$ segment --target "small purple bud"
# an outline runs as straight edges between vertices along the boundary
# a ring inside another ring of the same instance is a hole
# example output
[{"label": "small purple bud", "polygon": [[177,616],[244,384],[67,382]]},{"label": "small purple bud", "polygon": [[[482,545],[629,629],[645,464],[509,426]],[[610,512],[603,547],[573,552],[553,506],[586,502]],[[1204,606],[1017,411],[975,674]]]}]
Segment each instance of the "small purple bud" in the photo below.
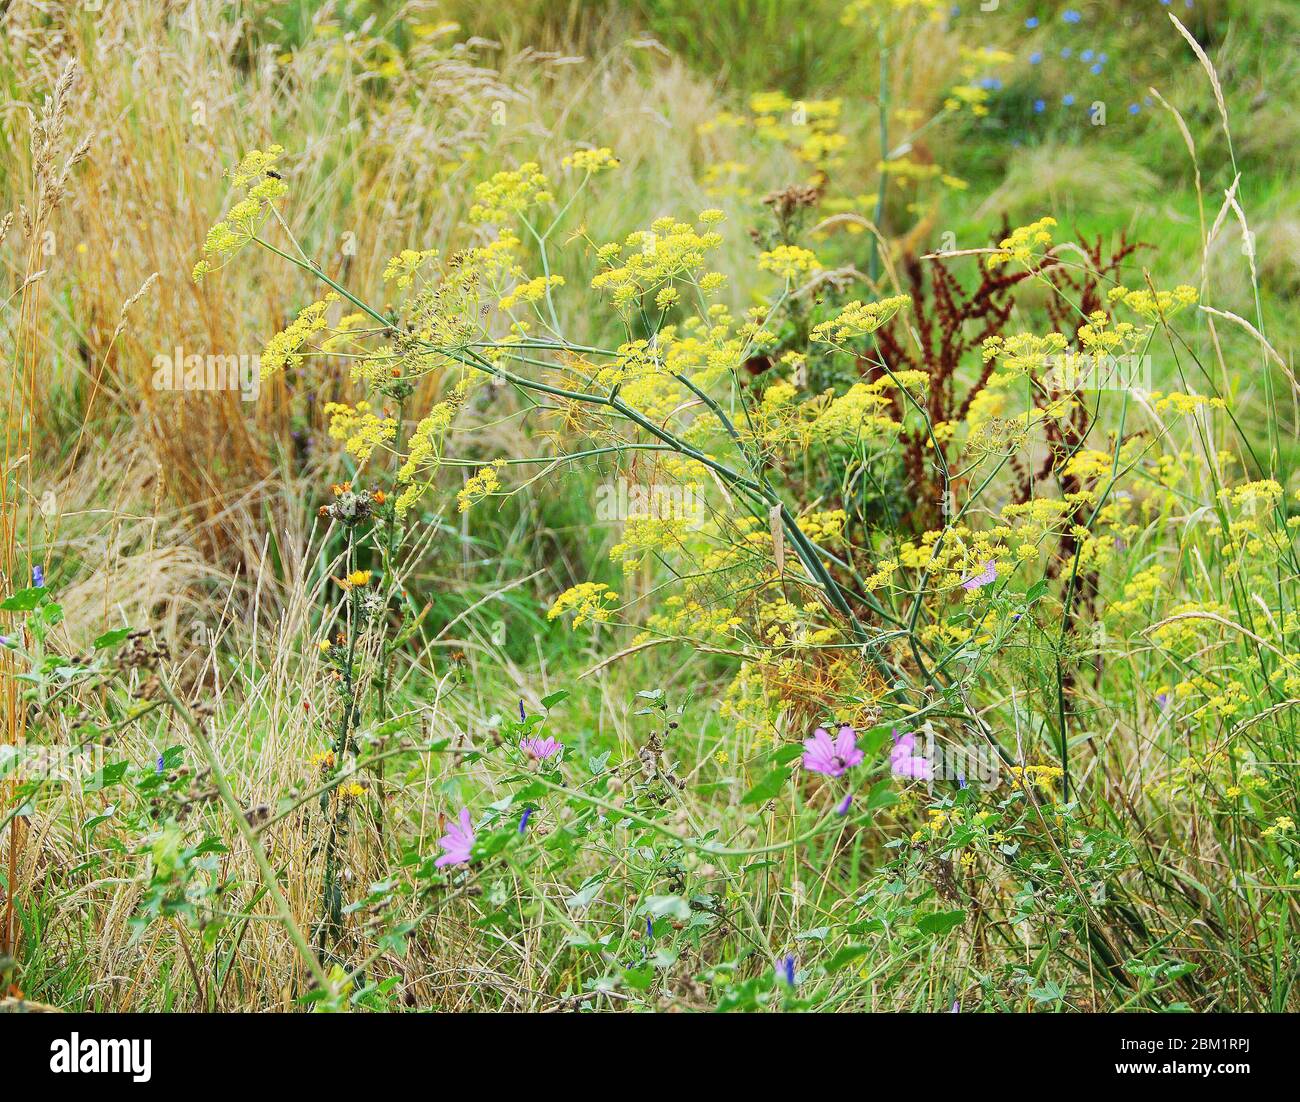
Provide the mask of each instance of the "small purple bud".
[{"label": "small purple bud", "polygon": [[160,754],[156,760],[155,771],[158,774],[162,774],[164,770],[164,756]]},{"label": "small purple bud", "polygon": [[519,823],[518,831],[521,835],[525,833],[527,825],[533,811],[531,807],[524,810]]},{"label": "small purple bud", "polygon": [[647,938],[653,939],[654,934],[652,917],[647,916],[646,923],[646,928]]},{"label": "small purple bud", "polygon": [[520,698],[518,707],[519,711],[520,722],[525,722],[526,716],[523,700]]},{"label": "small purple bud", "polygon": [[835,808],[836,814],[842,816],[847,814],[852,803],[852,793],[848,793]]},{"label": "small purple bud", "polygon": [[780,973],[789,987],[795,988],[795,956],[791,954],[785,957],[781,963],[780,968]]},{"label": "small purple bud", "polygon": [[45,584],[45,577],[43,567],[39,565],[32,566],[32,585],[35,587],[43,587]]}]

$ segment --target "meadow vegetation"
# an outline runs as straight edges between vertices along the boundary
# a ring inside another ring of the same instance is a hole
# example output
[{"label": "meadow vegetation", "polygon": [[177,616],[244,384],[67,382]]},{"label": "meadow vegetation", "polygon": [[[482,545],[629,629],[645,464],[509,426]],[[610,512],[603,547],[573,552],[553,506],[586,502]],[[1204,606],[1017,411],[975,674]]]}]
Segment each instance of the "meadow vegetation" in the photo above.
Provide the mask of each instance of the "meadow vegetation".
[{"label": "meadow vegetation", "polygon": [[0,4],[0,329],[8,367],[0,541],[0,1001],[75,1010],[354,1010],[1279,1011],[1300,1009],[1297,723],[1300,700],[1300,388],[1292,369],[1300,270],[1294,72],[1300,15],[1290,0],[981,4],[907,0],[533,2],[121,2],[99,5]]}]

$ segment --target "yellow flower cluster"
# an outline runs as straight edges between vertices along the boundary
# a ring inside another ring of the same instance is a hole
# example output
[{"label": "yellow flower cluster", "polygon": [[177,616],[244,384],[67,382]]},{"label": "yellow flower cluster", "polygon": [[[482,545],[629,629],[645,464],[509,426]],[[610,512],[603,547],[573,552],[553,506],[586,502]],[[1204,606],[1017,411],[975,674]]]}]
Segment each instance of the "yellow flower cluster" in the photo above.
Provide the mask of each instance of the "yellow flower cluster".
[{"label": "yellow flower cluster", "polygon": [[814,327],[811,334],[813,340],[829,343],[841,343],[847,340],[871,334],[888,322],[901,310],[910,306],[911,300],[909,295],[897,295],[872,303],[852,302],[845,305],[835,317]]},{"label": "yellow flower cluster", "polygon": [[328,434],[331,438],[343,441],[345,450],[363,463],[367,461],[375,448],[392,440],[397,432],[395,419],[375,414],[367,401],[361,400],[353,407],[343,403],[330,402],[325,405],[323,413],[329,418]]},{"label": "yellow flower cluster", "polygon": [[812,251],[798,246],[788,245],[778,245],[774,249],[762,252],[758,259],[759,270],[769,271],[788,281],[793,280],[819,266],[817,259]]},{"label": "yellow flower cluster", "polygon": [[609,622],[613,611],[610,606],[619,600],[618,594],[603,583],[582,582],[559,595],[547,613],[547,620],[553,620],[569,613],[574,613],[572,627],[576,628],[586,621],[597,623]]},{"label": "yellow flower cluster", "polygon": [[892,416],[892,400],[885,392],[890,384],[888,379],[868,383],[856,383],[844,394],[832,400],[813,422],[810,431],[812,436],[829,444],[854,447],[865,439],[896,434],[901,426]]},{"label": "yellow flower cluster", "polygon": [[1199,291],[1191,285],[1179,285],[1172,291],[1153,292],[1146,288],[1130,290],[1122,286],[1116,286],[1107,293],[1110,303],[1122,302],[1126,306],[1150,321],[1167,320],[1186,307],[1195,304],[1199,298]]},{"label": "yellow flower cluster", "polygon": [[277,372],[300,366],[304,357],[300,350],[310,336],[327,328],[326,313],[330,306],[340,298],[336,293],[330,292],[323,299],[313,303],[303,309],[286,329],[272,337],[263,350],[260,360],[260,374],[264,380]]},{"label": "yellow flower cluster", "polygon": [[427,489],[438,466],[441,446],[444,436],[470,393],[472,383],[466,377],[452,387],[445,398],[433,406],[423,419],[419,422],[407,443],[407,458],[398,472],[398,481],[405,485],[394,507],[399,516],[405,516],[410,507]]},{"label": "yellow flower cluster", "polygon": [[287,193],[287,187],[274,167],[284,148],[278,145],[270,145],[266,151],[253,150],[245,154],[237,166],[229,172],[233,187],[245,191],[244,197],[232,206],[224,219],[211,227],[206,236],[202,250],[203,258],[193,267],[192,276],[197,283],[214,270],[213,259],[230,255],[252,240],[270,213],[274,202]]},{"label": "yellow flower cluster", "polygon": [[721,276],[711,279],[715,273],[703,274],[707,253],[719,247],[724,239],[717,231],[699,230],[688,224],[667,216],[655,221],[648,231],[638,230],[628,235],[622,244],[613,241],[597,249],[597,258],[611,266],[591,279],[593,289],[609,292],[616,306],[627,306],[644,294],[675,278],[698,282],[703,290],[712,290],[721,285]]},{"label": "yellow flower cluster", "polygon": [[516,286],[513,291],[499,301],[500,310],[509,311],[520,303],[535,303],[545,298],[551,287],[562,286],[565,282],[563,277],[559,275],[535,277]]},{"label": "yellow flower cluster", "polygon": [[683,546],[690,527],[690,519],[685,517],[652,515],[631,515],[626,520],[621,541],[610,548],[610,561],[621,562],[625,573],[632,574],[651,553],[676,551]]},{"label": "yellow flower cluster", "polygon": [[619,162],[611,149],[603,147],[590,150],[579,150],[563,158],[562,163],[564,167],[572,167],[582,172],[595,174],[618,167]]},{"label": "yellow flower cluster", "polygon": [[457,495],[458,511],[464,513],[475,503],[499,491],[501,486],[497,471],[505,464],[505,459],[497,459],[490,464],[481,468],[467,480]]},{"label": "yellow flower cluster", "polygon": [[404,249],[396,256],[389,259],[382,274],[382,278],[385,283],[392,282],[400,289],[408,288],[423,265],[438,256],[438,250],[420,250]]},{"label": "yellow flower cluster", "polygon": [[1008,237],[1001,240],[998,249],[986,259],[987,267],[991,270],[1011,261],[1029,266],[1032,254],[1036,246],[1050,246],[1052,239],[1050,228],[1057,225],[1056,220],[1049,215],[1030,224],[1016,228]]},{"label": "yellow flower cluster", "polygon": [[515,170],[505,170],[495,173],[489,180],[481,182],[475,186],[475,203],[468,212],[470,221],[477,224],[506,221],[515,215],[521,214],[533,206],[554,201],[549,182],[536,162],[527,162]]},{"label": "yellow flower cluster", "polygon": [[1027,333],[1014,334],[1008,337],[992,336],[983,341],[982,356],[985,364],[997,358],[999,370],[988,380],[991,386],[1004,385],[1014,379],[1028,375],[1035,376],[1047,369],[1052,358],[1059,355],[1066,349],[1068,342],[1066,337],[1059,333],[1054,332],[1042,337]]}]

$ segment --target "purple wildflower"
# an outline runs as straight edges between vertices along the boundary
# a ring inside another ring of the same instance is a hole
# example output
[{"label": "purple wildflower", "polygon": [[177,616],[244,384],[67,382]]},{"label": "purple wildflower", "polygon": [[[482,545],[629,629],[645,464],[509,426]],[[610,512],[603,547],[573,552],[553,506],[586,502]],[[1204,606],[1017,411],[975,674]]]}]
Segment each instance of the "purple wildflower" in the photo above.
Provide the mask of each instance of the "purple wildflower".
[{"label": "purple wildflower", "polygon": [[931,762],[923,756],[916,754],[916,737],[912,731],[899,736],[895,730],[894,735],[895,742],[890,754],[891,773],[896,776],[914,779],[930,780],[932,776]]},{"label": "purple wildflower", "polygon": [[42,565],[34,565],[32,568],[32,585],[35,587],[43,587],[45,584],[45,577]]},{"label": "purple wildflower", "polygon": [[444,867],[450,865],[467,864],[470,860],[471,850],[475,840],[475,836],[468,808],[462,808],[459,815],[458,822],[450,824],[445,835],[438,840],[445,853],[435,860],[435,867]]},{"label": "purple wildflower", "polygon": [[562,748],[562,743],[549,736],[545,738],[532,738],[521,740],[519,746],[527,755],[539,761],[544,761],[558,753]]},{"label": "purple wildflower", "polygon": [[805,751],[802,761],[804,767],[810,771],[820,773],[830,777],[840,777],[850,768],[860,763],[865,753],[856,746],[856,734],[853,728],[847,725],[841,727],[834,742],[825,728],[816,728],[813,737],[804,741]]},{"label": "purple wildflower", "polygon": [[160,754],[156,761],[155,770],[156,774],[162,774],[164,770],[164,755]]}]

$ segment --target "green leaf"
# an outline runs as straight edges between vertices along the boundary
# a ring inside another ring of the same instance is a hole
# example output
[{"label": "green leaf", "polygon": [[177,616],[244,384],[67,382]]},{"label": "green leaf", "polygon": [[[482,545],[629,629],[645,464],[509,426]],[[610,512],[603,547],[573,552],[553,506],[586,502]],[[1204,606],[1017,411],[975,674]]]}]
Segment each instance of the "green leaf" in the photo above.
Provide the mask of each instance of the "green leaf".
[{"label": "green leaf", "polygon": [[569,695],[569,691],[561,689],[542,698],[541,703],[542,707],[548,711],[557,704],[566,699]]},{"label": "green leaf", "polygon": [[640,909],[642,913],[648,914],[655,918],[669,917],[684,920],[689,918],[691,913],[689,902],[684,897],[677,895],[668,895],[664,896],[648,896]]},{"label": "green leaf", "polygon": [[647,964],[639,968],[625,969],[623,973],[623,981],[629,988],[639,991],[647,990],[654,981],[654,969],[652,965]]},{"label": "green leaf", "polygon": [[860,944],[854,944],[843,947],[833,954],[825,966],[827,973],[835,973],[871,951],[871,946]]},{"label": "green leaf", "polygon": [[749,805],[765,802],[775,797],[782,789],[790,774],[790,769],[786,767],[781,767],[772,770],[742,797],[742,804]]},{"label": "green leaf", "polygon": [[966,911],[958,909],[953,911],[928,913],[920,917],[917,922],[917,927],[922,933],[937,936],[945,933],[962,924],[966,916]]},{"label": "green leaf", "polygon": [[32,587],[18,591],[0,603],[0,610],[14,612],[27,612],[35,609],[46,592],[45,587]]},{"label": "green leaf", "polygon": [[83,789],[84,792],[95,792],[114,785],[121,783],[129,764],[126,760],[107,764],[88,779]]},{"label": "green leaf", "polygon": [[120,628],[105,633],[97,638],[93,643],[93,647],[96,651],[116,646],[125,640],[129,635],[132,629],[128,628]]},{"label": "green leaf", "polygon": [[585,908],[595,899],[604,883],[606,873],[602,873],[587,879],[579,890],[565,900],[566,907],[570,910],[581,910]]}]

